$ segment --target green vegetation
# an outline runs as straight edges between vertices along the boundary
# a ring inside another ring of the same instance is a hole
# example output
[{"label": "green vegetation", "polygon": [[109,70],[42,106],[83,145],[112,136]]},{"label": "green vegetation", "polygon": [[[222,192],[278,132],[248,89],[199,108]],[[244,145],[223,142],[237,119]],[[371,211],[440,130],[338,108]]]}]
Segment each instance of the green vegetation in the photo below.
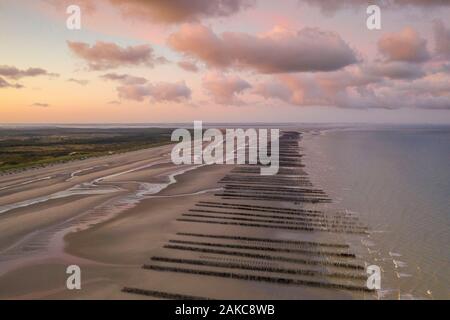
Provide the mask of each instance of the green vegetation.
[{"label": "green vegetation", "polygon": [[44,166],[50,164],[70,161],[80,159],[130,151],[162,145],[170,143],[172,129],[160,128],[110,128],[106,129],[90,128],[0,128],[0,172],[18,170],[29,167]]}]

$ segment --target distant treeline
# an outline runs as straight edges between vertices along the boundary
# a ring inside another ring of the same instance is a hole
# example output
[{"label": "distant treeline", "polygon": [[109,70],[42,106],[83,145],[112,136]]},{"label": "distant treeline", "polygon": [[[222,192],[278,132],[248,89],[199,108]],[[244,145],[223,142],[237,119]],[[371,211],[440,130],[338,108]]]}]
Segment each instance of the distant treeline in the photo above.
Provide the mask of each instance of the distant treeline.
[{"label": "distant treeline", "polygon": [[170,143],[172,129],[164,128],[109,128],[105,129],[87,128],[13,128],[9,129],[1,128],[0,133],[0,171],[18,170],[29,167],[42,166],[52,163],[63,162],[90,157],[141,149]]}]

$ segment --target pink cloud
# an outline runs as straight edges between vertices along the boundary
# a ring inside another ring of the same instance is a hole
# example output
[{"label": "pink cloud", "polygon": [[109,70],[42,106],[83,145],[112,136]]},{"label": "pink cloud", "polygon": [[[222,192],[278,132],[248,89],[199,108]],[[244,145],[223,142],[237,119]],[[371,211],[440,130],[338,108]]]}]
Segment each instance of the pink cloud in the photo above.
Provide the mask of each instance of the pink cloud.
[{"label": "pink cloud", "polygon": [[389,33],[382,36],[378,43],[378,48],[381,54],[389,61],[421,62],[423,62],[429,59],[430,55],[427,49],[427,41],[419,36],[419,35],[412,27],[407,27],[397,33]]},{"label": "pink cloud", "polygon": [[210,66],[220,68],[236,67],[240,69],[244,68],[258,71],[264,73],[277,73],[315,71],[333,71],[357,62],[356,54],[336,33],[322,31],[315,28],[306,28],[296,32],[291,32],[280,29],[276,29],[266,34],[258,36],[237,32],[226,32],[217,36],[211,29],[199,24],[188,24],[182,26],[180,30],[169,37],[168,42],[172,48],[188,56],[202,61]]},{"label": "pink cloud", "polygon": [[59,10],[65,12],[67,7],[71,5],[77,5],[81,7],[82,12],[91,13],[95,11],[96,10],[95,1],[87,0],[79,0],[75,1],[71,0],[43,0],[43,2],[51,5],[55,7]]},{"label": "pink cloud", "polygon": [[103,70],[116,68],[120,66],[141,65],[152,67],[157,63],[163,63],[167,61],[164,57],[154,57],[153,50],[149,45],[144,45],[130,46],[123,48],[114,43],[110,43],[98,41],[94,45],[90,46],[89,44],[81,42],[74,42],[68,41],[67,43],[70,50],[78,57],[87,62],[88,66],[91,70]]},{"label": "pink cloud", "polygon": [[186,71],[193,72],[197,72],[199,70],[197,66],[194,62],[183,60],[185,61],[182,61],[178,62],[178,66],[184,70]]},{"label": "pink cloud", "polygon": [[156,22],[165,23],[175,23],[193,21],[197,21],[202,18],[215,17],[222,17],[231,15],[249,7],[253,4],[254,0],[210,0],[206,1],[202,0],[154,0],[150,1],[136,0],[109,0],[112,4],[117,6],[125,15],[138,17]]},{"label": "pink cloud", "polygon": [[345,108],[384,108],[388,109],[407,108],[442,109],[450,109],[450,75],[445,73],[436,73],[415,79],[407,77],[388,77],[384,74],[380,75],[371,74],[370,66],[357,66],[334,72],[326,73],[287,75],[280,75],[271,80],[258,84],[253,92],[268,100],[280,100],[286,103],[301,106],[335,106]]},{"label": "pink cloud", "polygon": [[154,85],[152,85],[150,89],[151,93],[151,97],[157,101],[172,101],[179,102],[191,98],[191,91],[189,87],[183,82],[171,83],[165,82],[161,82]]},{"label": "pink cloud", "polygon": [[419,79],[412,81],[403,83],[398,85],[396,89],[403,92],[407,91],[412,92],[417,96],[423,96],[446,97],[444,96],[450,97],[450,76],[445,73],[434,73],[436,74],[431,74]]},{"label": "pink cloud", "polygon": [[47,71],[41,68],[29,68],[25,70],[21,70],[17,68],[16,67],[3,65],[4,66],[0,66],[0,76],[2,76],[13,79],[18,79],[26,77],[47,76],[54,77],[56,77],[60,75],[54,73],[50,73]]},{"label": "pink cloud", "polygon": [[307,3],[307,4],[319,7],[323,12],[328,13],[332,13],[338,10],[343,9],[363,6],[367,6],[371,4],[379,5],[383,8],[393,8],[397,9],[403,7],[435,8],[436,7],[450,6],[450,2],[446,0],[384,0],[372,1],[350,0],[299,0],[299,2]]},{"label": "pink cloud", "polygon": [[149,1],[143,0],[100,0],[96,1],[86,0],[79,0],[75,3],[71,0],[44,0],[48,3],[59,8],[64,8],[71,4],[76,4],[80,6],[89,13],[96,12],[98,4],[109,4],[118,9],[125,17],[138,18],[148,21],[160,23],[176,23],[197,21],[204,18],[217,17],[226,17],[252,6],[255,0],[159,0],[153,0]]},{"label": "pink cloud", "polygon": [[126,74],[124,74],[108,73],[101,76],[102,79],[121,82],[119,83],[123,84],[128,85],[136,85],[143,84],[147,83],[147,79],[146,79],[142,77],[138,77]]},{"label": "pink cloud", "polygon": [[246,81],[242,79],[237,76],[227,76],[222,74],[216,73],[208,73],[203,79],[203,86],[207,91],[213,98],[216,103],[223,104],[237,104],[241,102],[238,99],[238,95],[247,89],[251,88],[251,85]]},{"label": "pink cloud", "polygon": [[391,62],[387,62],[375,63],[371,65],[366,67],[365,71],[370,74],[380,77],[386,77],[392,79],[416,79],[425,76],[425,73],[421,65],[413,63],[398,61]]},{"label": "pink cloud", "polygon": [[143,101],[147,97],[151,97],[154,101],[159,102],[180,102],[188,100],[191,96],[191,92],[190,88],[186,86],[185,82],[169,83],[165,82],[161,82],[156,84],[140,85],[134,85],[130,84],[119,86],[117,89],[120,98],[131,100],[139,101]]},{"label": "pink cloud", "polygon": [[77,79],[73,78],[69,78],[67,81],[69,82],[76,83],[76,84],[84,86],[88,84],[90,82],[87,80]]},{"label": "pink cloud", "polygon": [[143,101],[146,97],[150,96],[150,88],[149,86],[139,85],[125,85],[117,87],[117,90],[120,98],[123,99],[139,101]]}]

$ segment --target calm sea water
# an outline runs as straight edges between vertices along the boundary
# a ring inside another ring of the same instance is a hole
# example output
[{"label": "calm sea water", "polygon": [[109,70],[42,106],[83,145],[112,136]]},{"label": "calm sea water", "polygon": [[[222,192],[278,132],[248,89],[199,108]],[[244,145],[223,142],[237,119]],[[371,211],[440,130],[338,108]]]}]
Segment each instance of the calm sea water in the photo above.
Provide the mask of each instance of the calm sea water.
[{"label": "calm sea water", "polygon": [[357,212],[373,231],[370,237],[373,246],[368,249],[371,262],[380,266],[383,270],[381,298],[419,298],[450,299],[450,127],[347,128],[310,130],[304,135],[305,159],[307,167],[312,179],[335,199],[333,206]]}]

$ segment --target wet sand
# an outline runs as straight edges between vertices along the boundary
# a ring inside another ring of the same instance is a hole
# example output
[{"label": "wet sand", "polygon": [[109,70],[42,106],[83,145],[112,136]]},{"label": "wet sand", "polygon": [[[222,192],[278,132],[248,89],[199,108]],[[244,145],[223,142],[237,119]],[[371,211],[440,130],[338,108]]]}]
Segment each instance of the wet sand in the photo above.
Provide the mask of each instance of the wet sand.
[{"label": "wet sand", "polygon": [[[0,299],[149,299],[170,298],[255,299],[329,299],[374,298],[374,292],[367,290],[361,239],[368,231],[355,217],[345,213],[327,211],[326,203],[332,200],[321,190],[312,185],[303,167],[298,133],[287,132],[280,143],[280,171],[276,176],[260,177],[258,166],[232,165],[190,166],[174,166],[170,161],[171,145],[40,169],[0,177]],[[80,265],[82,272],[82,290],[66,290],[66,267],[72,264]]]}]

